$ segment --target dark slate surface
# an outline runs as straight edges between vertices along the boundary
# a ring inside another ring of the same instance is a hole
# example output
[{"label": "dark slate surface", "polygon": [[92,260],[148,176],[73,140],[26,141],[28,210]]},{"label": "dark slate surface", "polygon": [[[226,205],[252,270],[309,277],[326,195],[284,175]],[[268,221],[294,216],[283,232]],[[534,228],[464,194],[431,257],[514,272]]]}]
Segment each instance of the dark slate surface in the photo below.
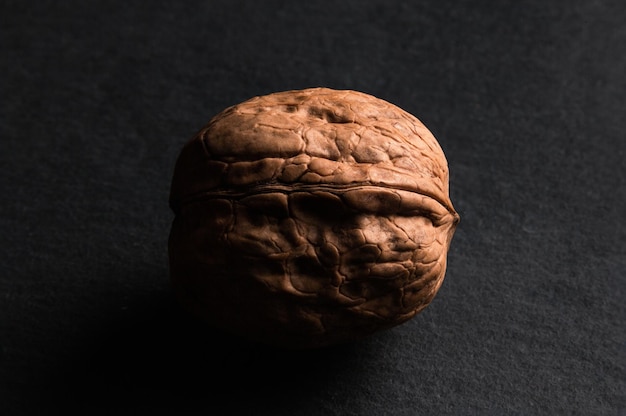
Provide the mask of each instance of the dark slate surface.
[{"label": "dark slate surface", "polygon": [[[472,414],[489,415],[617,415],[626,413],[626,291],[625,162],[626,135],[626,10],[620,1],[398,1],[302,2],[275,1],[0,2],[0,154],[2,202],[0,212],[0,414],[117,414],[368,415]],[[451,197],[462,218],[450,252],[447,278],[437,298],[422,314],[406,324],[353,345],[310,352],[283,352],[247,345],[207,330],[180,311],[171,300],[167,274],[166,242],[172,215],[166,202],[175,158],[184,142],[221,109],[255,95],[313,86],[354,89],[381,97],[416,115],[433,131],[447,155],[451,172]]]}]

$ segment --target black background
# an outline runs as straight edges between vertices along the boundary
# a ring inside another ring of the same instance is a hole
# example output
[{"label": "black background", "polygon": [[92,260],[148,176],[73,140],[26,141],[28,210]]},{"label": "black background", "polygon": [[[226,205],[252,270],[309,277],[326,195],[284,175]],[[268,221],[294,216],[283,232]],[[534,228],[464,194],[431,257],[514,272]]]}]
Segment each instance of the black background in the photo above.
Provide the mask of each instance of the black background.
[{"label": "black background", "polygon": [[[185,414],[308,415],[561,414],[614,415],[626,413],[625,307],[626,291],[625,163],[626,149],[626,9],[621,1],[362,1],[308,2],[276,1],[63,1],[2,1],[0,11],[0,157],[2,198],[0,224],[0,414]],[[451,197],[462,219],[450,249],[447,278],[434,302],[412,321],[356,344],[315,351],[285,352],[249,345],[210,331],[181,312],[170,298],[166,240],[173,215],[166,204],[174,162],[183,144],[219,110],[256,95],[315,86],[359,90],[387,100],[419,117],[437,137],[448,158],[451,174]]]}]

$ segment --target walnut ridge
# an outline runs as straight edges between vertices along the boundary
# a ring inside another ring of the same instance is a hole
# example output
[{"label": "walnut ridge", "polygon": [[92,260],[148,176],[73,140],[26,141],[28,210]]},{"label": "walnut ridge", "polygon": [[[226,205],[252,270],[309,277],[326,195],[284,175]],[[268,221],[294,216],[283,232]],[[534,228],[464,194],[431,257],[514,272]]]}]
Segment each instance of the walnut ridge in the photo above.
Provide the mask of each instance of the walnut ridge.
[{"label": "walnut ridge", "polygon": [[407,321],[430,303],[443,281],[450,242],[459,219],[448,196],[448,169],[444,153],[428,129],[414,116],[387,102],[359,92],[317,88],[282,92],[254,98],[220,112],[182,150],[176,163],[169,202],[176,215],[169,238],[170,275],[178,298],[188,308],[217,327],[262,343],[298,348],[318,347],[357,339]]}]

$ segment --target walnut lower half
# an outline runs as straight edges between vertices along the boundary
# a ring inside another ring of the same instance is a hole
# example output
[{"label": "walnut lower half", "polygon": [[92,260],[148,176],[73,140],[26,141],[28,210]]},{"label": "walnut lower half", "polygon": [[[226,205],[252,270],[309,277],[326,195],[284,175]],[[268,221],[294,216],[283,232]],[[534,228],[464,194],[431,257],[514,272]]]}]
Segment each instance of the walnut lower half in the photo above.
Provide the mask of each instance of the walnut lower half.
[{"label": "walnut lower half", "polygon": [[350,189],[317,191],[305,190],[290,192],[268,190],[250,195],[208,194],[182,205],[173,223],[169,243],[170,273],[175,292],[183,305],[213,326],[256,342],[288,348],[312,348],[357,340],[378,331],[398,325],[410,319],[430,303],[441,286],[445,274],[447,253],[459,216],[428,197],[404,191],[360,187]]}]

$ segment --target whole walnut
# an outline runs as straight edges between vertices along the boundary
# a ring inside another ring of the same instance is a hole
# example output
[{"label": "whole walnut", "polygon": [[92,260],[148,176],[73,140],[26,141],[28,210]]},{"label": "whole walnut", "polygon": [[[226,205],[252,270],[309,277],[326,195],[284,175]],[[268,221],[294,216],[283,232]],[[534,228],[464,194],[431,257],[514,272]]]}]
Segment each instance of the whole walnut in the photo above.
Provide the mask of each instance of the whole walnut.
[{"label": "whole walnut", "polygon": [[169,242],[170,271],[174,289],[181,303],[216,327],[261,343],[292,348],[318,347],[354,340],[407,321],[430,303],[443,282],[447,252],[459,218],[449,198],[447,161],[436,139],[418,119],[390,103],[363,93],[316,88],[259,96],[220,112],[183,148],[175,167],[169,203],[175,215]]}]

